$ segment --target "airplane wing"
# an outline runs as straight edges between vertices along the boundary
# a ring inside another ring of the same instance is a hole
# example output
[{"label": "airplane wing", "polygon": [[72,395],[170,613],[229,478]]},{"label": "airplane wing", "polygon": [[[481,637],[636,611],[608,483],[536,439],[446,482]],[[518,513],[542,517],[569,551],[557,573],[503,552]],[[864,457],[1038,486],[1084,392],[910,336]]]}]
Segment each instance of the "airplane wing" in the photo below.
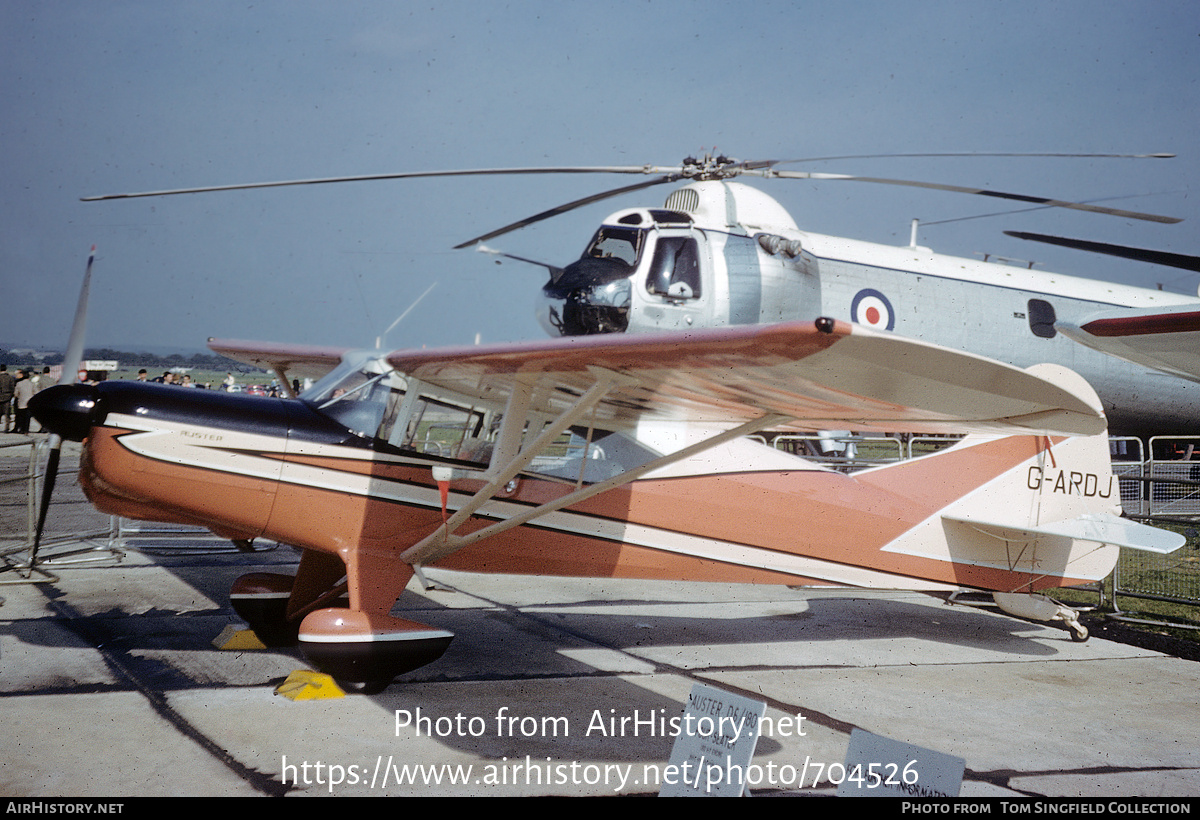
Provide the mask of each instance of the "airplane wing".
[{"label": "airplane wing", "polygon": [[1086,346],[1153,369],[1194,381],[1200,381],[1200,303],[1166,308],[1116,310],[1093,314],[1077,325],[1056,322],[1055,327],[1064,335]]},{"label": "airplane wing", "polygon": [[217,354],[245,364],[270,370],[280,375],[281,380],[286,382],[293,378],[320,378],[339,364],[342,357],[349,349],[343,348],[283,344],[210,338],[207,346]]},{"label": "airplane wing", "polygon": [[770,415],[781,420],[776,429],[844,429],[941,433],[952,432],[1097,434],[1107,427],[1100,404],[1087,382],[1061,367],[1040,374],[984,358],[834,320],[821,319],[816,322],[759,325],[676,333],[571,337],[540,342],[396,352],[387,355],[388,364],[409,377],[430,386],[496,404],[521,391],[531,411],[557,417],[603,381],[605,394],[588,407],[594,424],[611,429],[628,428],[645,419],[679,419],[715,425],[735,425]]}]

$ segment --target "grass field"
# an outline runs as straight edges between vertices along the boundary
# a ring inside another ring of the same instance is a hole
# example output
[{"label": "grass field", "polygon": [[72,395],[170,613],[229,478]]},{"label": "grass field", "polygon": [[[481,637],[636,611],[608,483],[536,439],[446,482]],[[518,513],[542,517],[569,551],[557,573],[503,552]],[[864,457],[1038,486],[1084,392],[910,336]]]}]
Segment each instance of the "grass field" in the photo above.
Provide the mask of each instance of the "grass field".
[{"label": "grass field", "polygon": [[[1104,605],[1097,608],[1094,614],[1101,617],[1118,616],[1130,628],[1192,644],[1200,654],[1200,539],[1194,527],[1178,524],[1164,525],[1187,536],[1184,547],[1166,556],[1123,549],[1115,573],[1105,581]],[[1093,606],[1098,602],[1098,593],[1075,589],[1048,590],[1049,595],[1067,604]]]}]

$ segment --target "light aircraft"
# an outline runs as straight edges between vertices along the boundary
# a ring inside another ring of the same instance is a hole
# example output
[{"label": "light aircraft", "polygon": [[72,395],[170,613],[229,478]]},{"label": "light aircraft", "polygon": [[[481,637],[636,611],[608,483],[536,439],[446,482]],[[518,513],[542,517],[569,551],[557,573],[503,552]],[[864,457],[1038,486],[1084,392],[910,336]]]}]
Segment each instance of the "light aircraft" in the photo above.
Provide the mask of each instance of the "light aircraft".
[{"label": "light aircraft", "polygon": [[[399,675],[441,657],[452,633],[389,614],[410,579],[430,565],[483,572],[943,590],[965,587],[992,591],[1003,609],[1027,617],[1064,620],[1078,641],[1088,636],[1072,611],[1034,593],[1039,589],[1098,580],[1112,571],[1120,545],[1168,553],[1183,544],[1182,536],[1119,519],[1120,492],[1111,470],[1103,412],[1094,392],[1070,371],[1051,365],[1027,370],[830,319],[821,321],[644,335],[612,335],[442,350],[350,351],[213,340],[213,351],[293,372],[333,368],[295,401],[123,381],[59,385],[36,394],[32,413],[57,437],[84,441],[80,478],[88,498],[102,511],[127,517],[202,525],[230,539],[268,538],[303,549],[296,575],[249,573],[230,590],[234,608],[268,646],[297,642],[313,666],[365,692],[379,691]],[[977,433],[935,455],[846,475],[744,438],[760,430],[818,430],[847,425],[868,430]]]},{"label": "light aircraft", "polygon": [[[1035,591],[1101,579],[1113,569],[1119,546],[1169,553],[1183,544],[1182,536],[1119,519],[1120,495],[1110,467],[1104,409],[1084,379],[1053,363],[1025,369],[880,329],[893,325],[887,296],[861,308],[859,324],[827,317],[792,322],[763,308],[823,292],[809,270],[811,235],[790,236],[781,212],[734,183],[703,179],[682,189],[696,204],[663,211],[633,209],[614,220],[625,239],[601,229],[581,265],[552,273],[547,291],[578,276],[588,296],[579,315],[612,321],[595,292],[624,280],[631,304],[647,293],[662,318],[649,335],[601,326],[576,336],[561,329],[551,341],[388,353],[211,339],[212,350],[290,376],[322,376],[298,398],[270,399],[133,382],[65,383],[37,394],[31,410],[53,436],[52,459],[62,438],[84,442],[80,482],[98,509],[127,517],[202,525],[231,540],[268,538],[303,550],[295,576],[251,572],[230,590],[233,607],[268,645],[297,643],[314,666],[365,691],[378,691],[400,674],[440,658],[452,634],[389,614],[408,582],[427,565],[490,572],[943,590],[965,587],[993,591],[1001,608],[1024,617],[1065,622],[1078,641],[1088,636],[1074,613]],[[927,457],[845,475],[745,438],[760,430],[970,433],[960,444]],[[742,300],[736,271],[759,273],[764,263],[797,280],[786,299]],[[666,270],[665,277],[605,276],[631,235],[630,271]],[[722,232],[707,226],[712,193],[734,211]],[[750,234],[743,219],[755,210],[769,217]],[[664,248],[675,263],[666,269],[638,267],[660,259]],[[80,337],[87,279],[69,351]],[[38,537],[54,484],[46,481]],[[557,306],[559,322],[567,321],[569,296]]]}]

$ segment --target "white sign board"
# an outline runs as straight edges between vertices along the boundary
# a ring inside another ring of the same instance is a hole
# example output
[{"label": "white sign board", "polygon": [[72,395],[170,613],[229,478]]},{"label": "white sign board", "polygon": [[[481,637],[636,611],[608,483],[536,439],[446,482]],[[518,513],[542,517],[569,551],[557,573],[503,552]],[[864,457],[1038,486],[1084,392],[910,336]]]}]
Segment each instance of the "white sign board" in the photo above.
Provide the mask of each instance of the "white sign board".
[{"label": "white sign board", "polygon": [[965,768],[964,759],[876,735],[860,729],[853,729],[845,763],[845,777],[839,785],[837,795],[841,797],[887,797],[920,798],[958,797]]},{"label": "white sign board", "polygon": [[741,796],[745,787],[745,774],[753,757],[759,733],[759,720],[765,712],[765,703],[734,695],[704,684],[696,683],[691,691],[662,781],[658,796]]}]

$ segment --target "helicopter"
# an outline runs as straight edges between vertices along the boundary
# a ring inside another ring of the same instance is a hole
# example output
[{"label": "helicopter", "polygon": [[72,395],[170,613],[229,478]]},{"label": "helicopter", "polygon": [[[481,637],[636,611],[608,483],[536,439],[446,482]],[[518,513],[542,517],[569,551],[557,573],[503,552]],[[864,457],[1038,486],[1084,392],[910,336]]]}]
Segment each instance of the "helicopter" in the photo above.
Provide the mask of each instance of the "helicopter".
[{"label": "helicopter", "polygon": [[[1172,217],[1001,191],[917,181],[786,170],[780,160],[743,161],[708,153],[674,165],[537,167],[413,172],[240,184],[84,197],[91,201],[288,186],[445,176],[551,174],[637,174],[650,179],[565,203],[455,245],[546,268],[550,276],[536,298],[536,319],[551,337],[658,332],[834,318],[1027,367],[1041,361],[1062,364],[1081,374],[1100,393],[1113,435],[1200,434],[1200,344],[1200,297],[1109,283],[1005,264],[1003,260],[957,258],[918,245],[915,224],[908,246],[890,246],[803,231],[779,202],[737,178],[853,181],[940,190],[1168,224],[1181,221]],[[498,251],[483,242],[602,200],[682,181],[661,207],[629,207],[605,217],[577,260],[560,266]],[[1084,329],[1092,320],[1122,318],[1120,335],[1100,337]],[[1164,159],[1171,154],[1115,155],[1039,154]],[[1173,316],[1171,333],[1164,333],[1162,313]],[[1050,241],[1028,233],[1021,238]]]}]

